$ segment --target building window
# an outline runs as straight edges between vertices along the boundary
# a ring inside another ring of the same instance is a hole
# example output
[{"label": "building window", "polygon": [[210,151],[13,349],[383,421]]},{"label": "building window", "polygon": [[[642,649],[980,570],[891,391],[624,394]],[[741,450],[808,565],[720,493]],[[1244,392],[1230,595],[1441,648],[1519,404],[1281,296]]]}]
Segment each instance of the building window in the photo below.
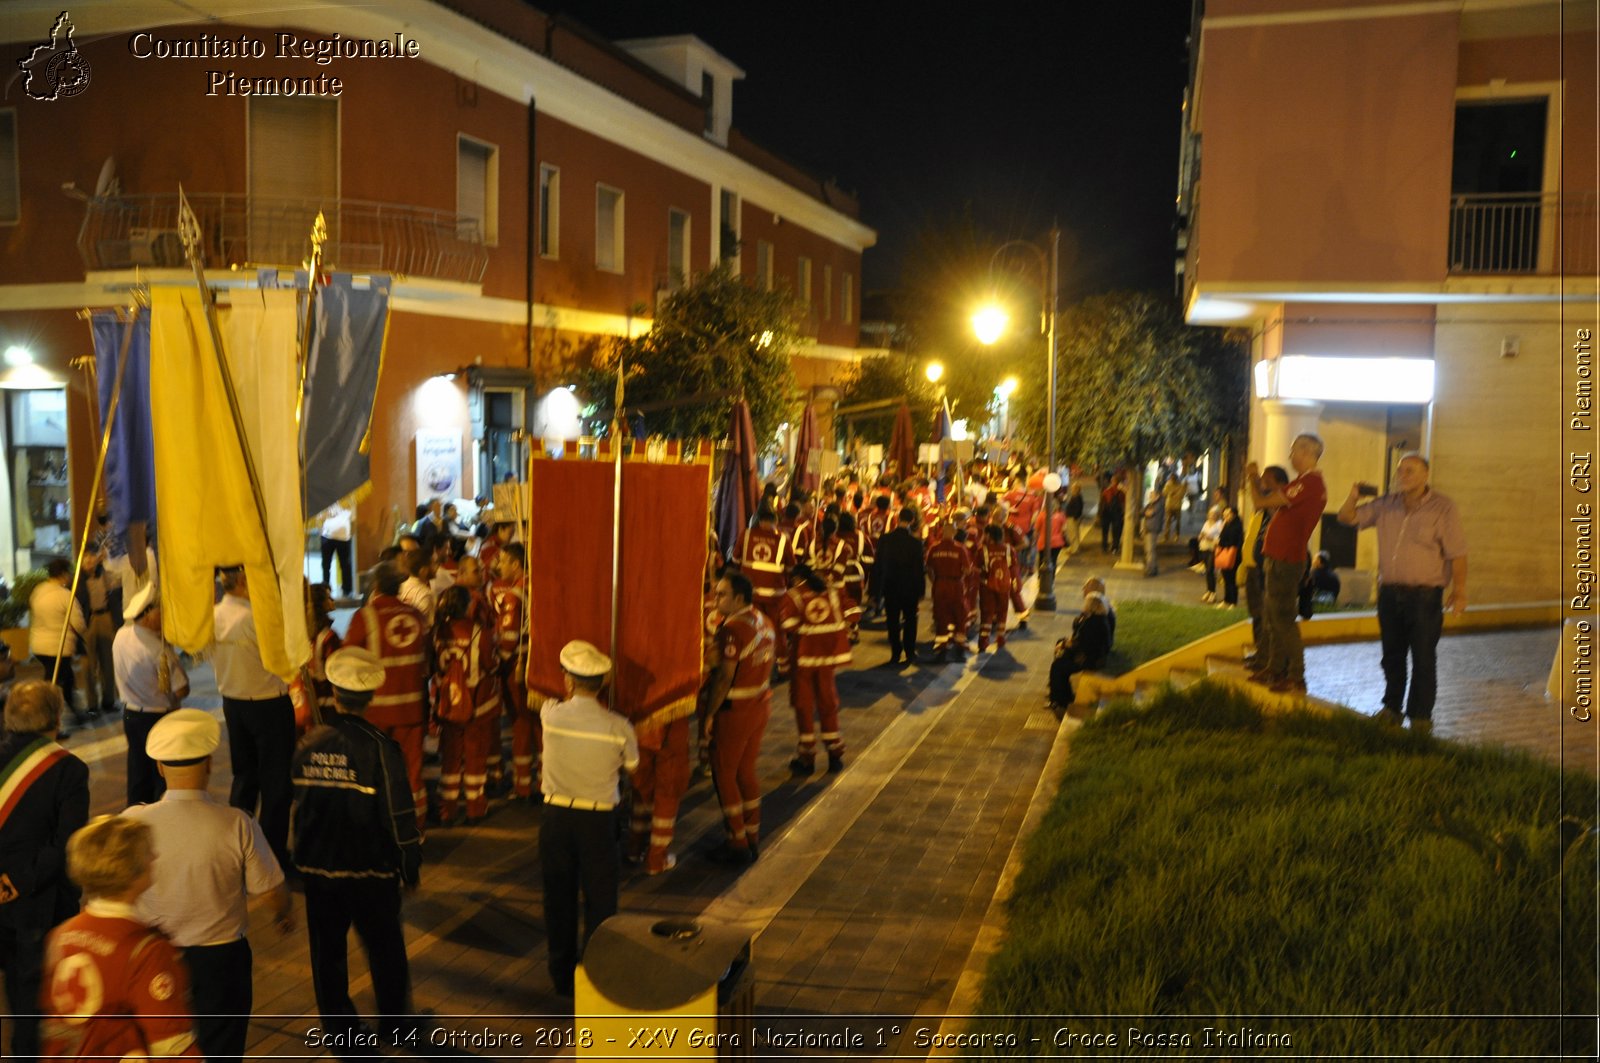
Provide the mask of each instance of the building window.
[{"label": "building window", "polygon": [[824,264],[823,271],[823,300],[822,317],[824,321],[832,321],[832,267]]},{"label": "building window", "polygon": [[845,273],[842,277],[840,305],[841,305],[841,320],[846,324],[852,324],[854,320],[854,281],[853,274]]},{"label": "building window", "polygon": [[553,259],[559,257],[559,229],[560,173],[558,167],[541,164],[539,173],[538,222],[538,251],[541,256]]},{"label": "building window", "polygon": [[770,242],[763,240],[758,240],[757,247],[757,258],[756,267],[759,287],[765,291],[771,291],[773,287],[773,248]]},{"label": "building window", "polygon": [[668,255],[669,277],[668,288],[675,291],[682,287],[691,273],[691,225],[689,212],[673,208],[669,212]]},{"label": "building window", "polygon": [[703,71],[701,75],[701,98],[704,114],[703,132],[708,135],[713,134],[716,126],[714,112],[715,81],[712,73]]},{"label": "building window", "polygon": [[800,256],[798,261],[797,274],[797,295],[809,314],[811,306],[812,294],[812,264],[811,259],[805,256]]},{"label": "building window", "polygon": [[624,195],[621,190],[597,183],[596,204],[596,268],[603,271],[618,273],[623,272],[624,254]]},{"label": "building window", "polygon": [[721,219],[720,242],[720,259],[737,262],[740,249],[740,199],[737,193],[723,189],[720,195]]},{"label": "building window", "polygon": [[13,224],[20,221],[20,198],[19,157],[17,133],[16,109],[0,109],[0,224]]},{"label": "building window", "polygon": [[471,239],[474,233],[479,234],[487,245],[497,245],[498,205],[498,147],[463,135],[458,135],[457,184],[457,212],[463,238]]}]

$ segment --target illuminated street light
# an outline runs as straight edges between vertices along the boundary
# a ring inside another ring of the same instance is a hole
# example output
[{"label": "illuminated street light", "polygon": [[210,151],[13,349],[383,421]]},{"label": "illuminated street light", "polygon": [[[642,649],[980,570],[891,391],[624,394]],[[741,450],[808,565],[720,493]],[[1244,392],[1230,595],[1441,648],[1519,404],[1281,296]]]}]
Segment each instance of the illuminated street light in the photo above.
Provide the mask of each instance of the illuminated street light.
[{"label": "illuminated street light", "polygon": [[925,375],[929,382],[937,384],[942,379],[944,372],[943,364],[937,361],[933,361],[928,363],[925,369]]},{"label": "illuminated street light", "polygon": [[991,346],[999,340],[1009,326],[1009,315],[1001,307],[991,304],[981,308],[972,315],[971,322],[974,333],[980,342],[986,346]]},{"label": "illuminated street light", "polygon": [[[990,269],[992,273],[1001,255],[1014,247],[1025,247],[1037,257],[1041,276],[1041,299],[1047,338],[1047,400],[1046,409],[1048,464],[1046,470],[1053,473],[1057,465],[1056,415],[1057,309],[1059,286],[1059,228],[1053,225],[1048,234],[1048,250],[1030,241],[1014,240],[1001,245],[991,257]],[[977,338],[986,345],[994,343],[1005,330],[1009,320],[1003,311],[991,306],[982,309],[973,315],[972,325]],[[1049,560],[1050,552],[1047,541],[1039,552],[1038,591],[1034,607],[1052,612],[1056,607],[1054,588],[1054,569]],[[1044,496],[1043,527],[1046,539],[1050,533],[1054,500],[1053,493],[1047,491]]]},{"label": "illuminated street light", "polygon": [[1018,379],[1014,376],[1008,376],[997,386],[996,391],[1000,398],[1007,400],[1014,394],[1019,385]]}]

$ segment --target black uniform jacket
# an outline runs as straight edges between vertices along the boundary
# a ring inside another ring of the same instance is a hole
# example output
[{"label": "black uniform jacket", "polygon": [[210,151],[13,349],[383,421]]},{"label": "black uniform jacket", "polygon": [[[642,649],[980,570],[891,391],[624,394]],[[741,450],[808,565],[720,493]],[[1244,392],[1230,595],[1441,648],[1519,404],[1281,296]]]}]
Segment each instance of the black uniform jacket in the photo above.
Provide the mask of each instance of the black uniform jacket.
[{"label": "black uniform jacket", "polygon": [[291,765],[294,794],[291,848],[293,861],[303,874],[345,879],[398,877],[403,885],[416,885],[420,879],[421,841],[404,761],[399,746],[361,716],[335,711],[301,740]]}]

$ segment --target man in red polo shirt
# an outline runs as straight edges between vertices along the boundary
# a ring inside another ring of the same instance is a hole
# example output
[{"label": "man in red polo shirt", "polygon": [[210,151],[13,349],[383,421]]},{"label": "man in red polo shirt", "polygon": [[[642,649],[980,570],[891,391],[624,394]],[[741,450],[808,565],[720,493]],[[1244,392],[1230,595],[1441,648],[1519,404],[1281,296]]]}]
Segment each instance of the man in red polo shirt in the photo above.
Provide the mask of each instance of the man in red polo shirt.
[{"label": "man in red polo shirt", "polygon": [[1318,436],[1306,433],[1296,436],[1291,446],[1289,462],[1297,477],[1281,489],[1264,486],[1257,465],[1252,461],[1245,471],[1255,507],[1275,511],[1267,528],[1262,551],[1264,575],[1262,630],[1267,652],[1251,679],[1279,692],[1305,694],[1304,648],[1297,625],[1296,614],[1300,582],[1305,571],[1308,543],[1326,507],[1327,493],[1323,479],[1316,467],[1324,448]]}]

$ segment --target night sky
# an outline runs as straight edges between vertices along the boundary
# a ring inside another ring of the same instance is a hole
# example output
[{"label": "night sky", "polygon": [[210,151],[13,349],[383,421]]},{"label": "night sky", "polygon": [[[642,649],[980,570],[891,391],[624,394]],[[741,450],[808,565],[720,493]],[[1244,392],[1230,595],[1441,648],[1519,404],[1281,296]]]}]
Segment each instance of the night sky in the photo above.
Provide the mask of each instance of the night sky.
[{"label": "night sky", "polygon": [[863,221],[880,234],[864,263],[865,294],[893,287],[919,230],[948,225],[969,210],[979,232],[994,240],[1041,237],[1055,216],[1062,226],[1062,295],[1069,298],[1120,287],[1172,291],[1173,223],[1180,114],[1185,79],[1190,0],[1016,0],[958,5],[880,0],[799,4],[714,0],[533,0],[543,10],[571,16],[609,39],[693,33],[746,71],[734,91],[734,123],[758,144],[860,195]]}]

